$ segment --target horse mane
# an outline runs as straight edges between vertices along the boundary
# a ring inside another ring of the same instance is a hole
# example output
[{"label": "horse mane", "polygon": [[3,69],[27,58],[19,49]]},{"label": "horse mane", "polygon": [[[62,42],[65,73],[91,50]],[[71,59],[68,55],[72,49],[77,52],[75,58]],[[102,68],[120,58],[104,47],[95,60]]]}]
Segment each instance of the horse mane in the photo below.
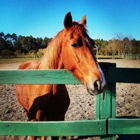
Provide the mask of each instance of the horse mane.
[{"label": "horse mane", "polygon": [[51,69],[49,68],[53,69],[51,68],[55,69],[57,68],[59,64],[58,64],[59,62],[58,61],[60,58],[60,52],[61,54],[60,49],[62,37],[61,35],[63,30],[61,31],[53,38],[52,38],[47,47],[45,50],[45,51],[44,55],[40,61],[39,69],[48,69],[46,68]]}]

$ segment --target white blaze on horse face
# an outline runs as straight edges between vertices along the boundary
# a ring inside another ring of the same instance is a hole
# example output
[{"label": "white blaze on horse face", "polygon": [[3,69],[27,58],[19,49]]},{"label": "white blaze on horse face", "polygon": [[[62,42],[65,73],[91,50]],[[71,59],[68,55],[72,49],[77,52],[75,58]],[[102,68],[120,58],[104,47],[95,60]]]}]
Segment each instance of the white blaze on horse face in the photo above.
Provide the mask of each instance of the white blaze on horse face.
[{"label": "white blaze on horse face", "polygon": [[90,44],[88,38],[86,36],[86,41],[90,47]]},{"label": "white blaze on horse face", "polygon": [[101,85],[103,89],[106,84],[105,76],[104,75],[101,68],[100,67],[98,63],[97,63],[99,71],[100,71],[102,78],[102,82]]},{"label": "white blaze on horse face", "polygon": [[[98,50],[98,46],[94,45],[92,49],[93,49],[93,52]],[[91,47],[90,43],[88,38],[86,36],[86,41],[89,47]],[[95,53],[94,52],[94,54],[95,54]]]}]

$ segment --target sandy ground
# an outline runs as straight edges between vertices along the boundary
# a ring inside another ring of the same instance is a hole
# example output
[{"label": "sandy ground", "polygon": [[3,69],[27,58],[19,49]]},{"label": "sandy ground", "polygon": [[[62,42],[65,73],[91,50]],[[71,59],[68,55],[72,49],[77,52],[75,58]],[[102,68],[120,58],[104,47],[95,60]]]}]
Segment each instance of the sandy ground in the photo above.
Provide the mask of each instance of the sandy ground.
[{"label": "sandy ground", "polygon": [[[136,60],[122,59],[98,59],[98,62],[105,62],[116,63],[117,65],[117,67],[122,67],[127,68],[125,67],[134,68],[132,67],[136,68],[140,68],[140,60]],[[9,64],[0,64],[0,69],[18,69],[18,66],[22,63],[13,63]]]},{"label": "sandy ground", "polygon": [[[80,85],[67,85],[68,90],[71,101],[71,103],[65,117],[65,120],[81,120],[94,119],[94,115],[95,97],[88,94],[84,86]],[[132,117],[130,116],[136,117],[140,117],[140,84],[131,84],[117,83],[116,86],[116,94],[117,92],[116,103],[117,108],[116,112],[116,116],[127,116]],[[15,96],[15,85],[0,85],[0,120],[5,121],[9,121],[7,120],[13,121],[15,120],[20,121],[27,120],[26,116],[25,118],[25,113],[21,106],[17,103]],[[108,59],[97,60],[100,62],[107,62],[116,63],[118,68],[119,67],[140,68],[140,60],[135,60],[115,59],[117,60],[109,59]],[[120,135],[122,136],[118,136],[117,140],[140,140],[140,135],[129,135],[129,137]],[[0,69],[17,69],[20,63],[14,63],[12,64],[0,64]],[[0,140],[24,140],[28,138],[23,136],[19,137],[13,136],[0,136]],[[75,137],[72,139],[80,139],[82,138]],[[90,139],[100,139],[98,138],[87,138]]]}]

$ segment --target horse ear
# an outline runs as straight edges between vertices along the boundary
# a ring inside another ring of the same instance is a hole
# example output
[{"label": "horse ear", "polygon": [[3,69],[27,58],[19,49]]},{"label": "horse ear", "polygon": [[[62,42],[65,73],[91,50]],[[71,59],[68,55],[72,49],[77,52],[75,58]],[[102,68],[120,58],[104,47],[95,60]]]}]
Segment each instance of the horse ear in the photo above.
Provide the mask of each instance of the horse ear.
[{"label": "horse ear", "polygon": [[87,21],[86,20],[86,16],[87,15],[83,16],[80,23],[86,26]]},{"label": "horse ear", "polygon": [[64,27],[67,28],[71,27],[72,25],[72,17],[70,12],[69,12],[65,15],[64,22]]}]

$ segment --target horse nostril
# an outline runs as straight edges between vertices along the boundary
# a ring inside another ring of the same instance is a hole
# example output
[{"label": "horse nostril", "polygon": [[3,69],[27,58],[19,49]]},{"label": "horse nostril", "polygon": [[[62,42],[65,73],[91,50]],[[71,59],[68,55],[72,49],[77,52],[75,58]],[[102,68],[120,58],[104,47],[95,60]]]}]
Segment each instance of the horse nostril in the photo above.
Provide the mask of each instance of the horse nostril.
[{"label": "horse nostril", "polygon": [[103,92],[102,81],[98,80],[93,81],[95,82],[90,82],[86,84],[87,90],[91,95],[99,94]]},{"label": "horse nostril", "polygon": [[101,90],[101,82],[98,80],[97,79],[94,83],[94,88],[99,91]]}]

